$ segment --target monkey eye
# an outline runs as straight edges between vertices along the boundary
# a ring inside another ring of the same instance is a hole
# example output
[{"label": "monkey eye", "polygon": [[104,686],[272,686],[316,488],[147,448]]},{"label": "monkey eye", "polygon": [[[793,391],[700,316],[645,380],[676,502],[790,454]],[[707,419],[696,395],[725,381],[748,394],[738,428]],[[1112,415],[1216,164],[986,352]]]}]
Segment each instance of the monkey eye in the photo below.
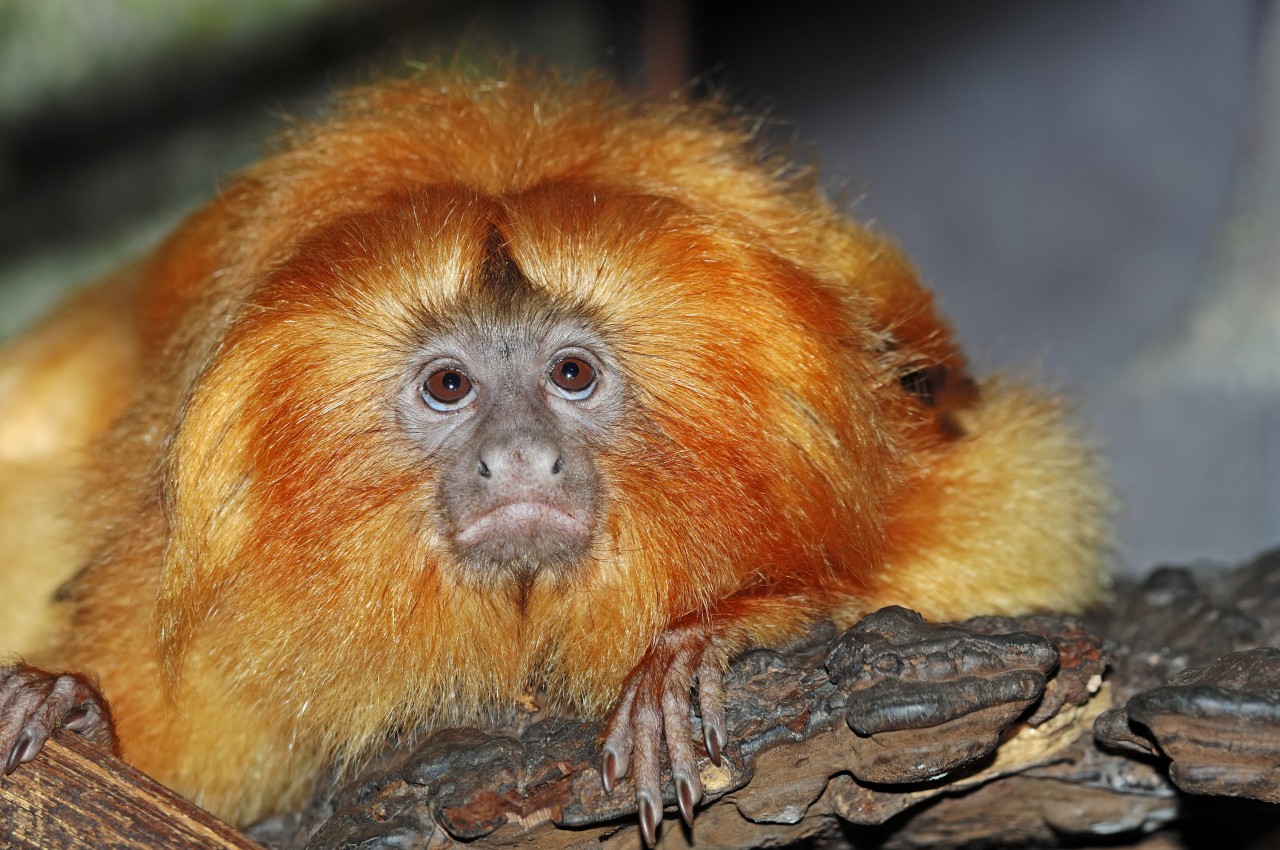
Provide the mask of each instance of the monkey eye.
[{"label": "monkey eye", "polygon": [[559,394],[570,400],[581,400],[591,395],[596,385],[597,375],[595,368],[582,358],[567,355],[555,361],[549,370],[548,377]]},{"label": "monkey eye", "polygon": [[444,368],[433,372],[423,383],[421,393],[425,403],[435,411],[446,412],[459,409],[469,404],[474,395],[473,384],[466,374],[455,368]]}]

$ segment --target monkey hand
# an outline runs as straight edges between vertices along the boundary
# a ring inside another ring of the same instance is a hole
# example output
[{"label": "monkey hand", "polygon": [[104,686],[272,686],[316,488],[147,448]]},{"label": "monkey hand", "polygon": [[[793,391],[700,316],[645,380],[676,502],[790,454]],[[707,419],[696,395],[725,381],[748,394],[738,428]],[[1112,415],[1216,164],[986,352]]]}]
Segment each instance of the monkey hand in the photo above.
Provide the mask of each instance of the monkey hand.
[{"label": "monkey hand", "polygon": [[91,679],[76,673],[54,673],[20,663],[0,668],[0,751],[4,774],[9,775],[21,764],[33,760],[53,733],[65,728],[102,749],[118,754],[118,745],[107,702]]},{"label": "monkey hand", "polygon": [[662,816],[663,804],[660,758],[661,743],[665,739],[678,808],[685,822],[691,824],[694,808],[702,797],[702,786],[694,752],[691,689],[696,680],[706,756],[718,766],[726,735],[722,673],[728,657],[711,623],[690,620],[678,622],[667,629],[626,678],[619,703],[605,730],[601,774],[606,793],[612,793],[616,781],[632,770],[642,838],[648,847],[654,845]]}]

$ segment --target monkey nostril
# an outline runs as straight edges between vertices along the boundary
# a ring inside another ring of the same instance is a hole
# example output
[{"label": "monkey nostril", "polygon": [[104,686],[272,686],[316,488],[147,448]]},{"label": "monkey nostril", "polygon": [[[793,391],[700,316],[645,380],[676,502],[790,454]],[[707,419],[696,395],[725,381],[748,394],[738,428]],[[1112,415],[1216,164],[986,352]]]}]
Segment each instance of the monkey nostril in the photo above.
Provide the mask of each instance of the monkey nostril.
[{"label": "monkey nostril", "polygon": [[477,472],[480,477],[485,478],[489,478],[492,476],[492,472],[486,463],[481,459],[478,463]]},{"label": "monkey nostril", "polygon": [[564,466],[562,458],[557,457],[553,465],[551,470],[553,475],[558,474],[563,470]]}]

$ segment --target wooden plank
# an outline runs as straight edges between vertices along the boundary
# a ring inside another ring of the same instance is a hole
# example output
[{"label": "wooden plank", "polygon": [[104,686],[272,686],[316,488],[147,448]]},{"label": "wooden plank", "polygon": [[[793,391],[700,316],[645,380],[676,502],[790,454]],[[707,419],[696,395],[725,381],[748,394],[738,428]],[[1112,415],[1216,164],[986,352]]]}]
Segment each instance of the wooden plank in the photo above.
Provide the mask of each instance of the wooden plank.
[{"label": "wooden plank", "polygon": [[38,758],[6,777],[0,775],[0,845],[17,850],[49,850],[84,847],[105,850],[153,850],[157,848],[191,848],[195,850],[262,850],[261,846],[159,783],[69,733],[48,742]]}]

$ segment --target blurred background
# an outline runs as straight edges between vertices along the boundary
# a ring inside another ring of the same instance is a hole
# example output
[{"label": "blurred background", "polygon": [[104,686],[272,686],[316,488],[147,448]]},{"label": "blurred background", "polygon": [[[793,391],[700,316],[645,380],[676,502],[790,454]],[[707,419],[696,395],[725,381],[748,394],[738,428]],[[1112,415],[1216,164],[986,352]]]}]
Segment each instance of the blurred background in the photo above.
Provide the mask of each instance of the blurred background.
[{"label": "blurred background", "polygon": [[1079,421],[1109,462],[1119,495],[1119,568],[1140,574],[1158,562],[1232,561],[1280,542],[1280,26],[1273,0],[969,0],[964,3],[682,0],[605,3],[575,0],[0,0],[0,339],[31,322],[70,290],[153,246],[182,216],[215,194],[236,169],[256,159],[286,116],[307,116],[331,89],[471,44],[513,48],[573,68],[604,66],[642,92],[715,91],[766,117],[767,137],[819,162],[829,190],[858,218],[895,236],[914,259],[979,368],[1031,373],[1073,395]]}]

